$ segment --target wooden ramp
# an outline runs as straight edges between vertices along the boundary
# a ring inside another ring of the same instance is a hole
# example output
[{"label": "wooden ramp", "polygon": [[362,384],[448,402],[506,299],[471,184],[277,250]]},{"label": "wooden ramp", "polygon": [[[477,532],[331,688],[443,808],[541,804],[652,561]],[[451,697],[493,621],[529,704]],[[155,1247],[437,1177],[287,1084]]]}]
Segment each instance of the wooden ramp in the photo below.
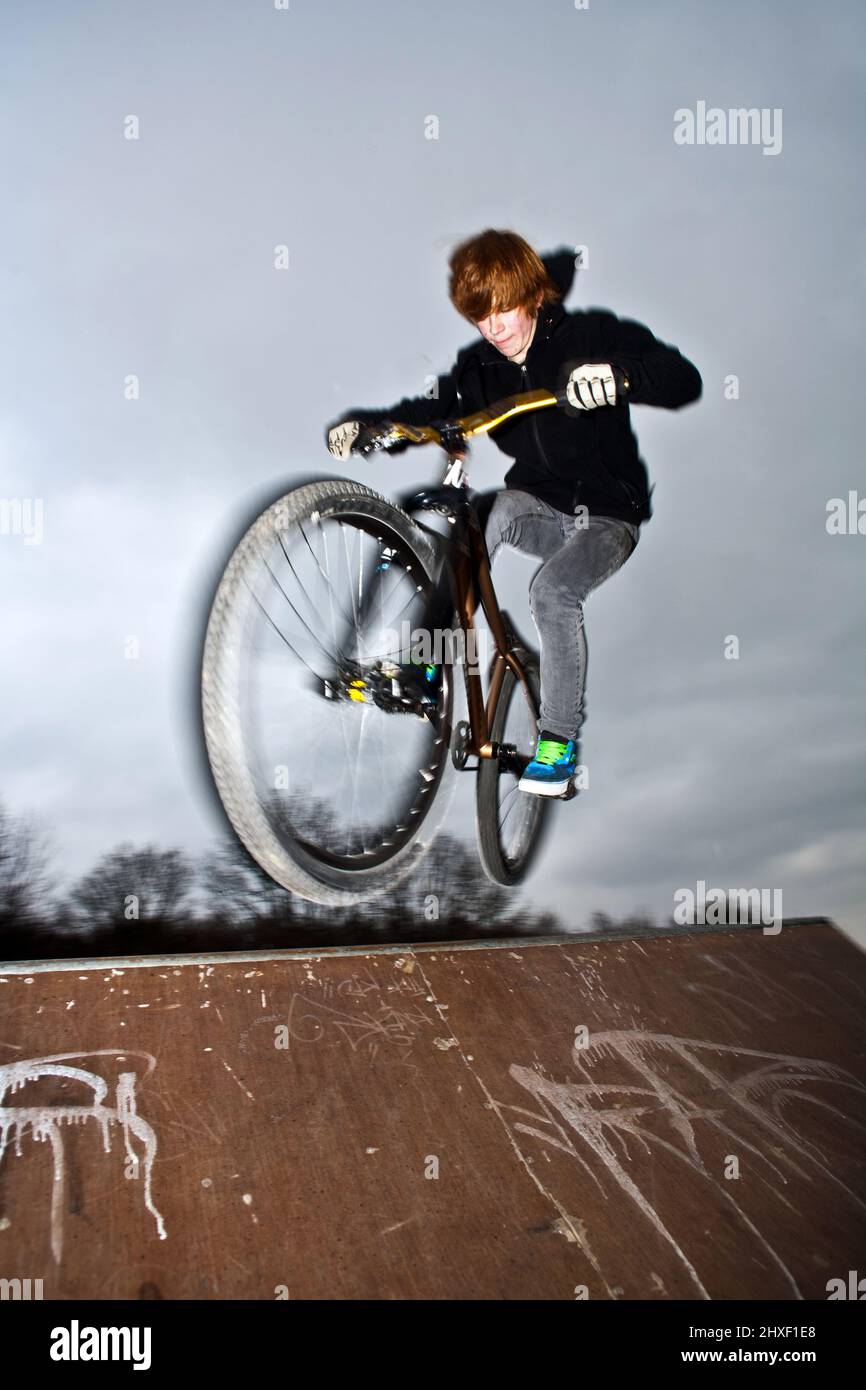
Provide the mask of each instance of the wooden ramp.
[{"label": "wooden ramp", "polygon": [[751,928],[426,947],[15,965],[0,970],[0,1278],[43,1279],[44,1298],[187,1299],[361,1298],[826,1299],[828,1280],[866,1271],[866,956],[827,921],[810,921],[769,936]]}]

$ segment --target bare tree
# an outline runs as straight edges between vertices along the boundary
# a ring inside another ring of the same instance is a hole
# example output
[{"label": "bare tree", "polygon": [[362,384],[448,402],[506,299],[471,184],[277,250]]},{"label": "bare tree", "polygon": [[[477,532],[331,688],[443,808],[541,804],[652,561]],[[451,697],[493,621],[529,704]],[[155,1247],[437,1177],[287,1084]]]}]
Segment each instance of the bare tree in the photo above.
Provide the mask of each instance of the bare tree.
[{"label": "bare tree", "polygon": [[616,925],[615,919],[605,912],[598,910],[592,914],[590,921],[591,930],[595,932],[600,932],[609,931],[615,929]]},{"label": "bare tree", "polygon": [[397,939],[406,928],[417,928],[422,935],[476,934],[505,933],[518,927],[519,902],[512,890],[494,883],[486,877],[476,853],[454,836],[446,833],[439,835],[421,859],[415,871],[386,893],[370,902],[364,916],[381,934]]},{"label": "bare tree", "polygon": [[103,929],[140,921],[164,925],[177,923],[193,886],[193,872],[185,856],[178,850],[164,851],[150,845],[138,850],[126,842],[105,854],[91,871],[82,877],[71,889],[70,900],[77,919],[95,929]]},{"label": "bare tree", "polygon": [[198,880],[203,896],[205,914],[225,920],[251,922],[296,917],[299,913],[298,900],[268,875],[248,854],[239,840],[232,838],[222,842],[200,861]]},{"label": "bare tree", "polygon": [[52,896],[48,881],[48,858],[44,835],[30,822],[23,818],[14,819],[0,802],[0,927],[24,927],[41,925],[51,919],[53,907]]}]

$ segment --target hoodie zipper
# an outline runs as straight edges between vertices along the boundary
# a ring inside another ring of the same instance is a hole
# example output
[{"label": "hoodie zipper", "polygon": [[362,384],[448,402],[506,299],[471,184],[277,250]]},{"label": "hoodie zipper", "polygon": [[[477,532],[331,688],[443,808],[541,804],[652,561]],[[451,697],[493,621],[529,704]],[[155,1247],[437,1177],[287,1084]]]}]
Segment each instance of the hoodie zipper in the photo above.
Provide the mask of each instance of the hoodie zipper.
[{"label": "hoodie zipper", "polygon": [[[531,418],[532,429],[539,454],[549,474],[554,473],[541,441],[538,425],[538,411],[531,411]],[[531,390],[531,384],[527,367],[525,361],[520,367],[523,390]]]}]

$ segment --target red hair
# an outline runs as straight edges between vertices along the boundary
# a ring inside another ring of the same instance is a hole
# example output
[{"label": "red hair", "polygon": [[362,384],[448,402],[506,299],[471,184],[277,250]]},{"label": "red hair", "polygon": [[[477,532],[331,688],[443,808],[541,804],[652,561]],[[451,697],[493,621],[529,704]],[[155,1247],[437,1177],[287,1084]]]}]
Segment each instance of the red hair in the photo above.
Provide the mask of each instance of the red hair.
[{"label": "red hair", "polygon": [[489,229],[457,245],[449,260],[450,272],[449,297],[459,313],[474,324],[488,317],[491,312],[521,308],[534,317],[537,311],[536,302],[541,296],[541,306],[561,297],[538,254],[522,237],[512,231]]}]

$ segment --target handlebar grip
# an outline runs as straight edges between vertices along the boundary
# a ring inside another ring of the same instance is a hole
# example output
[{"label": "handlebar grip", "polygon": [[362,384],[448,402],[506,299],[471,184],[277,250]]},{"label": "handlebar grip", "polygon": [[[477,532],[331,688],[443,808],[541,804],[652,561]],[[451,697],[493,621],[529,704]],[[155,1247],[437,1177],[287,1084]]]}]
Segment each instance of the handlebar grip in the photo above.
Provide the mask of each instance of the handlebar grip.
[{"label": "handlebar grip", "polygon": [[351,446],[351,453],[366,457],[372,449],[372,431],[371,427],[362,425],[356,437]]},{"label": "handlebar grip", "polygon": [[366,425],[362,424],[352,446],[351,452],[367,457],[373,452],[387,448],[388,434],[392,427],[390,422],[377,422],[379,423]]}]

